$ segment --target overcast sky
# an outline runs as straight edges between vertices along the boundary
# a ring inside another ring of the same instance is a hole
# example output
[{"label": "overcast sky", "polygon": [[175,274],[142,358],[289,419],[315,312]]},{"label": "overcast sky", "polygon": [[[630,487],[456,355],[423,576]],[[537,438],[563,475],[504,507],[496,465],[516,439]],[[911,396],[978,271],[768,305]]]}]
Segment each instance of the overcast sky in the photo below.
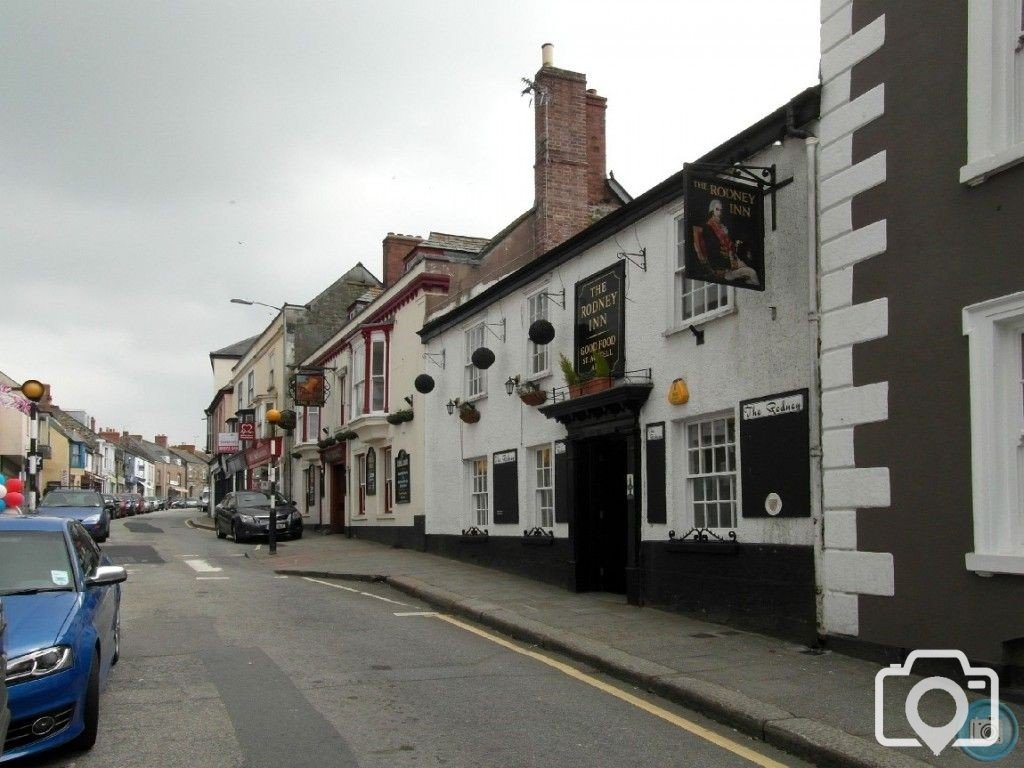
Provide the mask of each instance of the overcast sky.
[{"label": "overcast sky", "polygon": [[632,195],[638,195],[818,81],[818,0],[529,1],[455,0],[336,0],[332,2],[4,0],[0,7],[0,369],[17,380],[35,377],[51,384],[56,404],[89,412],[100,426],[203,445],[203,410],[214,395],[208,353],[262,331],[273,311],[228,303],[231,297],[304,304],[359,260],[380,276],[382,238],[389,231],[426,235],[430,230],[489,237],[533,204],[533,114],[520,79],[537,73],[543,42],[554,42],[555,66],[587,74],[588,86],[607,98],[607,166]]}]

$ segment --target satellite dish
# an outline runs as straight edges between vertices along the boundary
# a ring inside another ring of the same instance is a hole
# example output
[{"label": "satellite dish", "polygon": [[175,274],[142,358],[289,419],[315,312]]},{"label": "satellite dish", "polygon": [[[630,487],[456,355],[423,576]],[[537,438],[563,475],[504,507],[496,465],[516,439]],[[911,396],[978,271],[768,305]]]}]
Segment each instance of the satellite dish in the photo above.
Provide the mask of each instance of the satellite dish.
[{"label": "satellite dish", "polygon": [[425,395],[434,389],[435,383],[432,377],[427,374],[419,374],[414,381],[414,386],[417,391]]},{"label": "satellite dish", "polygon": [[544,319],[540,319],[533,322],[528,329],[528,335],[531,341],[539,345],[546,345],[554,339],[555,333],[554,329],[551,323]]},{"label": "satellite dish", "polygon": [[471,361],[476,368],[483,370],[489,369],[495,360],[495,355],[488,347],[479,347],[471,354]]}]

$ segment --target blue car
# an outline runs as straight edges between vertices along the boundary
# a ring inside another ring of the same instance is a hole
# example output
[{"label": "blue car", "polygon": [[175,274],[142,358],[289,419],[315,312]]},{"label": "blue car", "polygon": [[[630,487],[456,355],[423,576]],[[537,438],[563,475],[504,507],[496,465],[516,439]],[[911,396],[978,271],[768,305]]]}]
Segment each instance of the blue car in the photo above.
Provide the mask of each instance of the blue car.
[{"label": "blue car", "polygon": [[40,515],[72,518],[79,521],[97,542],[104,543],[110,535],[111,515],[102,495],[95,491],[70,488],[55,488],[46,493],[39,505],[37,510]]},{"label": "blue car", "polygon": [[6,676],[6,656],[4,650],[4,643],[6,623],[4,617],[2,600],[0,602],[0,756],[2,756],[4,743],[10,719],[10,713],[7,703]]},{"label": "blue car", "polygon": [[124,568],[111,565],[81,524],[73,519],[34,516],[0,517],[0,594],[7,623],[4,651],[7,658],[6,681],[11,717],[0,763],[66,744],[86,750],[95,743],[99,718],[99,696],[111,668],[119,657],[121,583],[128,577]]}]

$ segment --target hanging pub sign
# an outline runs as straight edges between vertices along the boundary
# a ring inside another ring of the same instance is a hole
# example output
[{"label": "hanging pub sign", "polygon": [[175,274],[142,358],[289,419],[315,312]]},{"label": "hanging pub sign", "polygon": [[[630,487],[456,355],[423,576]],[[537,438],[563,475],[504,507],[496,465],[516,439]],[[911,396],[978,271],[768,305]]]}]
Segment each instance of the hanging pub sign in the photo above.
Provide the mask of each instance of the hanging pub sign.
[{"label": "hanging pub sign", "polygon": [[306,370],[295,373],[291,378],[290,387],[295,405],[309,407],[322,407],[325,403],[327,392],[327,387],[323,370]]},{"label": "hanging pub sign", "polygon": [[411,499],[411,482],[410,461],[408,453],[404,449],[399,451],[395,459],[395,468],[394,472],[395,484],[395,501],[400,504],[405,503],[410,503]]},{"label": "hanging pub sign", "polygon": [[685,275],[690,279],[761,291],[765,288],[764,244],[764,191],[763,186],[723,179],[717,172],[696,170],[688,166],[685,176],[684,208],[685,212]]},{"label": "hanging pub sign", "polygon": [[612,376],[620,377],[624,374],[625,358],[625,262],[620,262],[576,283],[575,290],[575,370],[585,377],[593,374],[595,352],[601,352],[608,363]]}]

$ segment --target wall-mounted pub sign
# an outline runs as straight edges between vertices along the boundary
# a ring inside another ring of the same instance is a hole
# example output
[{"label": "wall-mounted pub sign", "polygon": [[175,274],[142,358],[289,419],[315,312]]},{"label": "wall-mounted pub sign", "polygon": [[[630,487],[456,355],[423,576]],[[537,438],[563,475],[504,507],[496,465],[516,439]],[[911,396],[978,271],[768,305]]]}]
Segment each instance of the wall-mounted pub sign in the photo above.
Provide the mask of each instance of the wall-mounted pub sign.
[{"label": "wall-mounted pub sign", "polygon": [[404,449],[399,451],[395,459],[395,469],[394,473],[395,483],[395,501],[400,504],[405,503],[410,503],[411,499],[411,480],[410,459],[408,454]]},{"label": "wall-mounted pub sign", "polygon": [[684,207],[685,213],[685,271],[686,278],[762,291],[765,287],[764,244],[764,195],[762,187],[749,183],[723,179],[713,171],[702,171],[688,168],[685,177]]},{"label": "wall-mounted pub sign", "polygon": [[808,390],[803,389],[740,402],[740,425],[741,477],[743,492],[743,516],[747,518],[810,517],[810,459],[808,399]]},{"label": "wall-mounted pub sign", "polygon": [[323,370],[307,370],[298,372],[291,377],[291,386],[294,402],[297,406],[314,407],[321,407],[325,404],[327,389]]},{"label": "wall-mounted pub sign", "polygon": [[375,449],[371,447],[366,453],[365,466],[365,495],[370,496],[376,494],[376,479],[377,475],[376,464],[376,454]]},{"label": "wall-mounted pub sign", "polygon": [[577,372],[584,375],[592,373],[595,352],[600,351],[607,360],[613,376],[619,377],[624,374],[625,356],[625,263],[620,262],[576,283],[575,290],[575,356],[574,365]]}]

